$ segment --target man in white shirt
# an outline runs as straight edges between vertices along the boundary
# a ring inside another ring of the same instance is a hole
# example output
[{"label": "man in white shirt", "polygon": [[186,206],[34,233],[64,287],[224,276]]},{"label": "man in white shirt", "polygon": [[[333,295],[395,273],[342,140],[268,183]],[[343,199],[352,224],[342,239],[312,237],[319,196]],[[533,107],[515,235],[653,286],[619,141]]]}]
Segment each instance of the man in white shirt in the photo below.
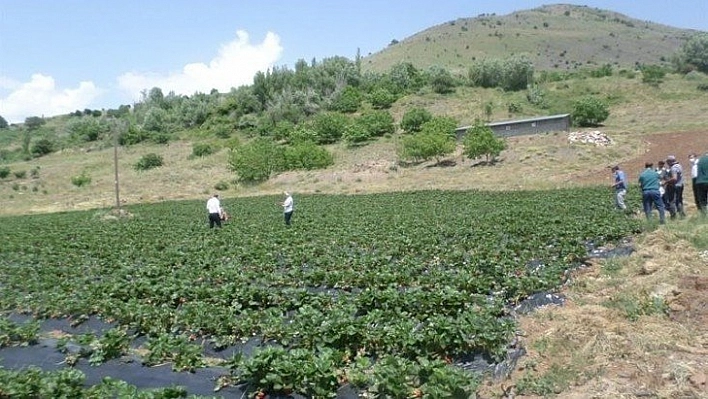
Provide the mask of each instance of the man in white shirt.
[{"label": "man in white shirt", "polygon": [[219,194],[214,194],[207,202],[206,206],[208,213],[209,224],[210,228],[214,228],[214,224],[221,229],[221,207],[219,198]]},{"label": "man in white shirt", "polygon": [[693,193],[694,197],[694,201],[697,209],[700,209],[698,191],[696,185],[696,181],[698,173],[698,158],[695,153],[689,154],[689,165],[691,166],[692,188]]},{"label": "man in white shirt", "polygon": [[285,199],[282,203],[283,210],[284,214],[284,218],[286,226],[291,226],[291,219],[294,209],[294,205],[292,196],[288,192],[284,192]]}]

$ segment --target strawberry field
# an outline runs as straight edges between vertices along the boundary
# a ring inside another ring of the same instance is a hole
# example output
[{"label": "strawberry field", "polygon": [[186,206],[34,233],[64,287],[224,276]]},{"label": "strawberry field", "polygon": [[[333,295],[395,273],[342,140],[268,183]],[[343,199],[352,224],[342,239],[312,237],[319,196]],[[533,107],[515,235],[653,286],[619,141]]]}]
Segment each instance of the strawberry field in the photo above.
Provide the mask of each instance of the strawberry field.
[{"label": "strawberry field", "polygon": [[[33,345],[32,325],[44,319],[68,319],[75,323],[95,317],[112,324],[106,332],[62,337],[56,351],[75,344],[83,349],[67,353],[67,366],[82,362],[95,364],[137,353],[145,366],[169,363],[176,372],[189,373],[207,365],[223,367],[224,373],[215,383],[215,388],[235,386],[246,392],[301,395],[307,397],[336,397],[344,387],[360,394],[394,397],[464,397],[475,391],[478,377],[458,366],[458,360],[478,353],[502,362],[517,327],[507,309],[533,293],[555,289],[565,281],[566,270],[580,264],[587,257],[587,245],[615,242],[638,231],[639,222],[613,210],[611,194],[606,189],[591,188],[533,192],[461,192],[429,191],[350,196],[324,195],[297,195],[292,227],[285,227],[276,197],[237,198],[224,200],[232,219],[221,229],[208,229],[203,201],[173,202],[127,207],[132,217],[111,221],[101,210],[0,218],[0,306],[5,315],[0,321],[0,346]],[[18,382],[19,374],[0,368],[0,397]],[[116,394],[119,384],[80,388],[88,398],[95,392]],[[10,315],[33,315],[32,321],[17,324],[6,319]],[[229,347],[234,355],[214,360],[207,355]]]}]

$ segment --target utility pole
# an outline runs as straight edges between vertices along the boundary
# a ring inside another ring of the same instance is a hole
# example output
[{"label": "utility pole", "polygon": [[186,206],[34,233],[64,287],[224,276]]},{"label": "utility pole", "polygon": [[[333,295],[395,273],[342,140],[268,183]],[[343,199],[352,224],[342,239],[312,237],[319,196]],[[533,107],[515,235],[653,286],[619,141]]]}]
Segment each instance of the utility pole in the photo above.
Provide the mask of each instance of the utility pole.
[{"label": "utility pole", "polygon": [[121,121],[117,121],[114,125],[114,161],[115,183],[116,206],[116,210],[120,216],[121,205],[120,203],[119,186],[118,158],[118,154],[119,132],[122,130],[123,124]]}]

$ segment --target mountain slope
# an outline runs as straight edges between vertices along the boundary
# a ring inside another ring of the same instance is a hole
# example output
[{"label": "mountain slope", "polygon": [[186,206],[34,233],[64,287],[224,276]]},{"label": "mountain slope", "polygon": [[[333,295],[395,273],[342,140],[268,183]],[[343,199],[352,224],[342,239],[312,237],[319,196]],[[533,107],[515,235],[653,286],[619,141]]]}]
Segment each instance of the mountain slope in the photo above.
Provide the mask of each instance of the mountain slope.
[{"label": "mountain slope", "polygon": [[512,55],[526,55],[533,61],[537,70],[572,70],[586,66],[610,64],[622,67],[631,67],[638,64],[667,64],[683,42],[697,31],[677,28],[631,18],[620,13],[583,6],[556,4],[500,16],[485,14],[472,18],[462,18],[432,27],[398,42],[394,42],[386,48],[363,59],[363,68],[375,71],[385,71],[398,62],[409,62],[421,69],[436,65],[463,73],[471,63],[482,58],[504,59]]}]

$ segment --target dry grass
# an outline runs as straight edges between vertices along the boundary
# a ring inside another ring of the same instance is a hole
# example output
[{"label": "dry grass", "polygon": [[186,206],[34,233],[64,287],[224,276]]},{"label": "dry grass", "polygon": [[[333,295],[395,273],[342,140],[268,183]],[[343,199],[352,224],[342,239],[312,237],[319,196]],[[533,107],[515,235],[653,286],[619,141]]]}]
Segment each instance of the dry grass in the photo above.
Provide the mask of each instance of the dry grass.
[{"label": "dry grass", "polygon": [[[636,243],[637,252],[625,259],[596,262],[588,268],[578,271],[563,292],[569,298],[565,306],[544,308],[520,320],[522,341],[529,352],[512,376],[511,380],[489,384],[482,397],[504,397],[504,393],[524,391],[517,398],[537,397],[557,391],[563,398],[632,398],[645,396],[667,398],[708,398],[708,357],[708,287],[692,288],[678,283],[688,276],[706,276],[708,265],[693,245],[681,237],[705,230],[708,223],[691,218],[640,237]],[[665,315],[659,308],[634,314],[632,305],[642,300],[664,304]],[[635,303],[622,300],[633,299]]]}]

